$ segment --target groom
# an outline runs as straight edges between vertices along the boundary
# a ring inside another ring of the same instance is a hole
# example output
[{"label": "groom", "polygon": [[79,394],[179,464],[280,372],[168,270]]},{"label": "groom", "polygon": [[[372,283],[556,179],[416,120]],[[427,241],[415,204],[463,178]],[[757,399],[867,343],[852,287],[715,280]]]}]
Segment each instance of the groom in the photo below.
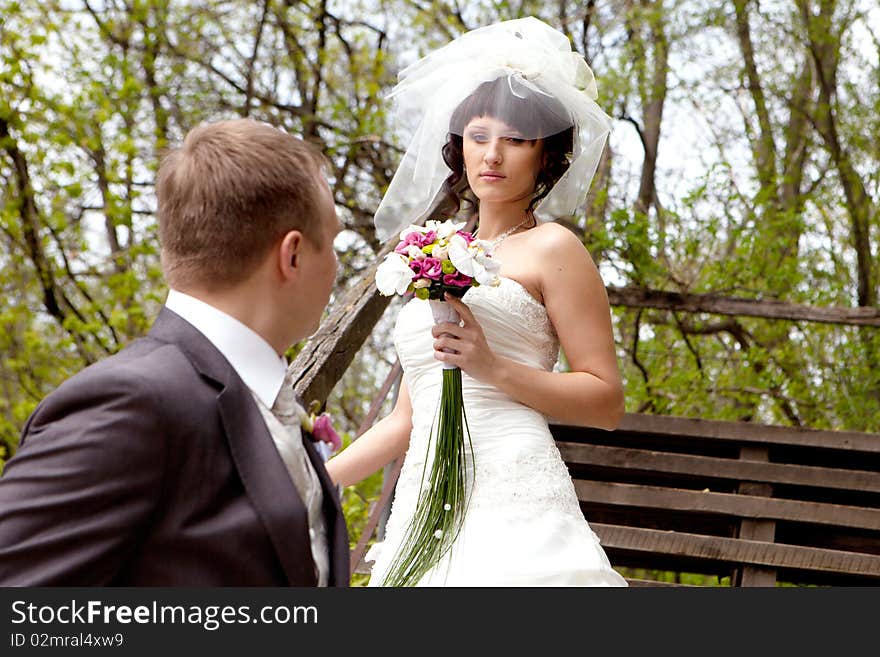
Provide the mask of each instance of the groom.
[{"label": "groom", "polygon": [[265,124],[243,119],[198,126],[160,164],[156,186],[163,269],[171,292],[149,335],[65,382],[39,405],[24,428],[20,448],[0,479],[0,585],[341,586],[348,585],[348,538],[339,500],[311,440],[300,432],[298,406],[285,376],[285,349],[315,332],[335,281],[337,263],[332,242],[340,229],[330,189],[323,174],[324,157],[301,140]]}]

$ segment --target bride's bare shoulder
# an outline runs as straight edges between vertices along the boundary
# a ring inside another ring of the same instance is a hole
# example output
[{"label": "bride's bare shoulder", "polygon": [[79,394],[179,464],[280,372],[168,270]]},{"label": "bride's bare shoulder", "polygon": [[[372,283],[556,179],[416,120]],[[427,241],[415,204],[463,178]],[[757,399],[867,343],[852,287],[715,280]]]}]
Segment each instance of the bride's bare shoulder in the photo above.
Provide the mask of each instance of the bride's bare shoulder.
[{"label": "bride's bare shoulder", "polygon": [[531,231],[535,237],[539,237],[545,240],[561,240],[573,238],[575,241],[579,241],[576,236],[571,230],[559,223],[552,221],[548,221],[539,224]]},{"label": "bride's bare shoulder", "polygon": [[555,222],[546,222],[535,227],[531,232],[534,246],[542,252],[559,255],[567,254],[575,256],[588,257],[588,253],[579,237],[565,226]]}]

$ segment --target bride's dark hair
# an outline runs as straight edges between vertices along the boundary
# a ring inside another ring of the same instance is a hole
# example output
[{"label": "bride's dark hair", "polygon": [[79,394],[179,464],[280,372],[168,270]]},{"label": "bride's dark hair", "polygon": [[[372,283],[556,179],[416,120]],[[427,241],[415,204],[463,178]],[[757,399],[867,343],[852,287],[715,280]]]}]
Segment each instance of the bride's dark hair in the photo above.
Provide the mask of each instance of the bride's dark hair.
[{"label": "bride's dark hair", "polygon": [[[471,206],[474,211],[478,208],[478,200],[470,188],[464,171],[463,138],[464,127],[474,118],[486,116],[500,120],[512,128],[528,135],[541,134],[540,126],[551,125],[567,113],[555,99],[542,98],[538,103],[532,93],[522,98],[512,93],[508,79],[503,77],[482,84],[456,108],[450,119],[447,141],[442,150],[443,159],[451,172],[444,182],[431,216],[436,218],[454,215],[460,211],[463,202]],[[573,128],[569,127],[563,131],[541,137],[543,141],[543,164],[536,180],[535,192],[527,210],[531,212],[550,191],[568,168],[573,147]]]}]

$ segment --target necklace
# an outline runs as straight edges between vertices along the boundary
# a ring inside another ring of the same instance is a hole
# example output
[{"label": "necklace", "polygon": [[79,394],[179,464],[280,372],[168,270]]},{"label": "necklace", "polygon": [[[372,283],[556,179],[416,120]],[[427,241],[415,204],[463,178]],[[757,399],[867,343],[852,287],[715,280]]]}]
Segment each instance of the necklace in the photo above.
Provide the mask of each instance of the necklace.
[{"label": "necklace", "polygon": [[502,241],[527,224],[532,219],[532,215],[528,214],[526,218],[520,223],[510,228],[494,239],[489,242],[490,246],[489,251],[493,251],[499,246]]}]

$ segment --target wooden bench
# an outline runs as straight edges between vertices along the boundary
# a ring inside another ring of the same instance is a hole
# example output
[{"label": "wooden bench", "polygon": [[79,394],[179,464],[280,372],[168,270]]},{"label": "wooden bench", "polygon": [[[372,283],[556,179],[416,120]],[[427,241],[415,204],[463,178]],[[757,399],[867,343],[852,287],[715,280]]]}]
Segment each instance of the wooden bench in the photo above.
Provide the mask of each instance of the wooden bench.
[{"label": "wooden bench", "polygon": [[[880,434],[814,430],[634,414],[629,414],[615,432],[556,425],[550,427],[571,473],[583,511],[615,567],[729,576],[733,586],[771,586],[779,582],[807,585],[880,585]],[[648,584],[634,579],[630,583]]]}]

